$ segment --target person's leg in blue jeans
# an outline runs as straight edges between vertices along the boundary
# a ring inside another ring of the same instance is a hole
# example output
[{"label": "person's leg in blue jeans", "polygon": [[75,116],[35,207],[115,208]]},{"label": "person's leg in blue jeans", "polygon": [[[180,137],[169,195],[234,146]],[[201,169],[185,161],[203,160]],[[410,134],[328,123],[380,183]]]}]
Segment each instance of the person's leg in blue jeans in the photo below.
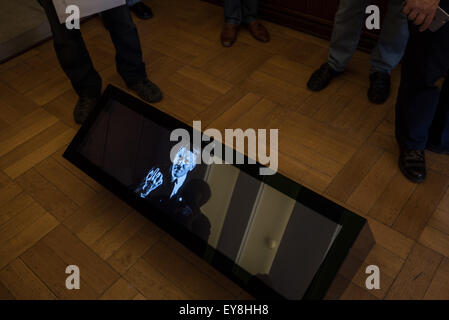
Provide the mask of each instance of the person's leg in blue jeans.
[{"label": "person's leg in blue jeans", "polygon": [[[342,0],[336,15],[332,37],[330,45],[328,62],[332,69],[338,72],[342,72],[345,70],[357,48],[366,18],[365,9],[369,5],[369,1],[363,0]],[[390,73],[393,68],[397,66],[403,56],[408,39],[408,30],[407,17],[401,12],[403,0],[389,0],[387,13],[384,20],[378,42],[371,55],[371,73],[380,71]]]},{"label": "person's leg in blue jeans", "polygon": [[449,73],[448,73],[442,87],[438,106],[429,134],[429,138],[427,146],[431,151],[442,153],[449,154]]},{"label": "person's leg in blue jeans", "polygon": [[409,37],[408,19],[402,12],[403,0],[388,0],[388,9],[381,29],[381,33],[378,42],[371,55],[371,73],[380,72],[390,73],[400,62],[404,54]]},{"label": "person's leg in blue jeans", "polygon": [[332,79],[344,72],[357,48],[365,19],[365,10],[370,1],[366,0],[340,0],[339,6],[335,16],[333,30],[329,48],[328,61],[312,74],[307,84],[308,89],[317,92],[323,90],[329,85]]},{"label": "person's leg in blue jeans", "polygon": [[388,0],[388,10],[383,23],[380,36],[376,46],[373,51],[371,57],[371,64],[370,75],[371,85],[368,91],[368,96],[369,100],[375,103],[384,103],[390,95],[391,85],[391,72],[400,62],[404,53],[409,38],[408,21],[406,15],[402,13],[403,0]]},{"label": "person's leg in blue jeans", "polygon": [[228,47],[232,46],[236,39],[239,26],[243,24],[247,25],[250,32],[256,40],[263,42],[268,42],[270,38],[267,30],[258,19],[258,0],[224,0],[224,12],[225,24],[221,36],[221,41],[223,46]]},{"label": "person's leg in blue jeans", "polygon": [[365,10],[370,1],[366,0],[341,0],[335,17],[333,30],[329,50],[328,63],[333,70],[337,72],[344,72],[357,48],[364,23],[366,18],[365,14]]},{"label": "person's leg in blue jeans", "polygon": [[[446,75],[449,70],[449,24],[448,24],[437,32],[433,33],[429,31],[419,32],[416,26],[410,25],[411,35],[407,50],[402,62],[402,72],[396,108],[396,137],[401,148],[412,150],[424,150],[429,140],[429,134],[437,112],[440,100],[440,90],[435,84],[437,80]],[[445,83],[441,102],[443,103],[447,94],[448,84]],[[440,112],[444,113],[442,104]],[[449,144],[443,147],[449,148]]]},{"label": "person's leg in blue jeans", "polygon": [[[418,28],[410,22],[410,39],[402,63],[402,71],[401,80],[396,107],[396,138],[400,148],[399,166],[404,175],[412,181],[421,182],[426,178],[425,163],[425,155],[424,150],[428,147],[431,151],[449,153],[449,83],[447,78],[441,91],[437,86],[436,81],[447,74],[449,70],[449,23],[435,33],[429,31],[419,32]],[[449,1],[445,2],[449,5]]]}]

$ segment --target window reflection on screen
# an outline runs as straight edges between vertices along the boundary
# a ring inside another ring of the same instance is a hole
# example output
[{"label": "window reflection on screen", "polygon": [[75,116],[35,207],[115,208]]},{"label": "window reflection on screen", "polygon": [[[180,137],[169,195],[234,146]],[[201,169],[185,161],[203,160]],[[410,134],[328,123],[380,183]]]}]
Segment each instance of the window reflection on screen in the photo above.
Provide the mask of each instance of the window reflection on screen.
[{"label": "window reflection on screen", "polygon": [[169,152],[178,142],[170,142],[170,132],[163,127],[115,101],[111,101],[100,113],[79,150],[88,160],[134,192],[136,196],[162,212],[235,262],[251,274],[256,276],[285,297],[291,299],[300,299],[306,291],[339,231],[341,226],[308,208],[291,198],[231,165],[197,164],[196,160],[201,153],[186,146],[180,146],[172,163]]}]

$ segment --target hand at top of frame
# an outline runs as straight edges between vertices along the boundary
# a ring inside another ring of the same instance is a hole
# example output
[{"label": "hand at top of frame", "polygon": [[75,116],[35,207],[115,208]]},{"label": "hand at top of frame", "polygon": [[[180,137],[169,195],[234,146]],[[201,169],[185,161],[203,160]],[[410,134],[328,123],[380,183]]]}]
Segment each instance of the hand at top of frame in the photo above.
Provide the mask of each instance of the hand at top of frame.
[{"label": "hand at top of frame", "polygon": [[415,25],[420,26],[419,30],[422,32],[428,29],[428,28],[433,21],[435,14],[441,0],[407,0],[405,5],[402,11],[407,15],[409,20],[413,21]]}]

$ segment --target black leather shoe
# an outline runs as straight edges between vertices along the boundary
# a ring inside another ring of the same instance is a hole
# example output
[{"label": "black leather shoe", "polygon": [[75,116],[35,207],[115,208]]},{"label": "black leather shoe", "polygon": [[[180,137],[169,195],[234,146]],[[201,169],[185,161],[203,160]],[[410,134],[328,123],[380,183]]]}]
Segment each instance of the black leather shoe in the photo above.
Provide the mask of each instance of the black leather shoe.
[{"label": "black leather shoe", "polygon": [[391,86],[391,78],[389,73],[383,72],[375,72],[370,75],[370,83],[371,81],[370,87],[368,91],[368,98],[372,103],[379,104],[383,104],[388,98],[390,94]]},{"label": "black leather shoe", "polygon": [[153,13],[150,7],[147,6],[147,5],[140,1],[141,2],[139,2],[132,6],[130,6],[130,10],[139,18],[143,20],[145,20],[149,19],[153,17]]},{"label": "black leather shoe", "polygon": [[98,98],[94,98],[85,96],[81,96],[75,106],[73,114],[74,115],[74,119],[77,124],[83,124],[86,120],[91,112],[97,104]]},{"label": "black leather shoe", "polygon": [[405,176],[407,178],[411,181],[416,183],[420,183],[424,181],[426,177],[427,173],[426,169],[425,152],[424,150],[411,150],[401,149],[399,159],[399,167],[401,171]]},{"label": "black leather shoe", "polygon": [[338,72],[332,69],[328,63],[324,63],[318,70],[313,73],[308,82],[307,85],[308,88],[313,91],[320,91],[326,88],[330,83],[333,78],[341,74],[342,74],[342,72]]},{"label": "black leather shoe", "polygon": [[144,81],[134,85],[128,87],[132,90],[143,100],[147,102],[158,102],[162,100],[162,93],[158,86],[149,80],[147,79]]}]

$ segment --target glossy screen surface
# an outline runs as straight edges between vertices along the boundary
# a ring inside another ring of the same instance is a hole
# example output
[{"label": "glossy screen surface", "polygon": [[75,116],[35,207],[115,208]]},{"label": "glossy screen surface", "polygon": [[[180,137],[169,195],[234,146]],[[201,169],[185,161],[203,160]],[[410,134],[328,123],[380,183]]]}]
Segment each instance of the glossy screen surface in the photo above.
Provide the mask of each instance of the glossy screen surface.
[{"label": "glossy screen surface", "polygon": [[[97,168],[130,190],[139,202],[145,204],[142,214],[156,213],[166,215],[172,223],[182,227],[228,258],[249,274],[287,299],[302,299],[330,248],[341,229],[341,225],[329,219],[258,179],[230,164],[203,164],[196,161],[202,151],[186,146],[175,147],[179,141],[170,141],[170,130],[132,109],[112,99],[98,114],[77,148],[78,152]],[[173,147],[176,153],[173,163],[169,157]]]}]

